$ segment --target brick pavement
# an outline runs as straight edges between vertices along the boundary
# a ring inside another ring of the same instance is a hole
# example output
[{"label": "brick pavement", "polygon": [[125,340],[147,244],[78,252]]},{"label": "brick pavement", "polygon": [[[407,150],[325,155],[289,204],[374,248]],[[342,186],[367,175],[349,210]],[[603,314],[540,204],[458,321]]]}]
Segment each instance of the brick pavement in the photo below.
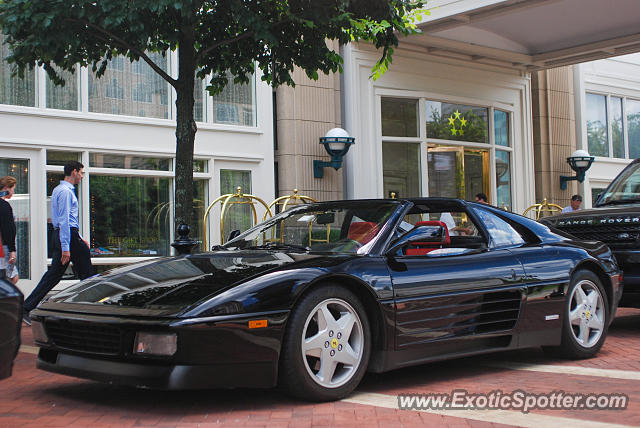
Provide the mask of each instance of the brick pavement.
[{"label": "brick pavement", "polygon": [[[21,351],[16,360],[13,377],[0,382],[0,427],[50,427],[63,426],[101,428],[106,427],[224,427],[228,426],[271,427],[411,427],[438,426],[467,428],[508,426],[471,419],[346,402],[314,404],[293,400],[276,390],[227,390],[173,392],[142,390],[106,385],[45,372],[35,369],[35,354]],[[485,366],[487,362],[511,361],[636,371],[640,371],[640,310],[622,309],[619,313],[603,349],[597,358],[575,362],[548,358],[535,349],[461,359],[415,367],[378,375],[368,374],[359,388],[359,392],[373,392],[390,396],[401,393],[449,392],[457,388],[464,388],[474,392],[488,392],[499,388],[506,391],[523,388],[530,392],[550,392],[557,389],[574,392],[624,392],[630,395],[630,406],[624,411],[551,410],[534,412],[544,415],[565,417],[587,422],[621,423],[640,426],[640,382],[632,380],[511,370]],[[30,328],[23,328],[23,345],[33,345]]]}]

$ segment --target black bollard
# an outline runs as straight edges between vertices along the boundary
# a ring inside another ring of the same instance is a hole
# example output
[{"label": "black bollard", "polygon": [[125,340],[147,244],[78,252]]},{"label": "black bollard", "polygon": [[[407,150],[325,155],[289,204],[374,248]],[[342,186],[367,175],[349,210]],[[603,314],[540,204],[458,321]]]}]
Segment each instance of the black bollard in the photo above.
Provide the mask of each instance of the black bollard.
[{"label": "black bollard", "polygon": [[177,229],[179,237],[178,239],[174,241],[171,245],[175,248],[179,255],[190,254],[193,250],[201,242],[194,240],[190,239],[188,236],[190,232],[190,227],[185,224],[180,224]]}]

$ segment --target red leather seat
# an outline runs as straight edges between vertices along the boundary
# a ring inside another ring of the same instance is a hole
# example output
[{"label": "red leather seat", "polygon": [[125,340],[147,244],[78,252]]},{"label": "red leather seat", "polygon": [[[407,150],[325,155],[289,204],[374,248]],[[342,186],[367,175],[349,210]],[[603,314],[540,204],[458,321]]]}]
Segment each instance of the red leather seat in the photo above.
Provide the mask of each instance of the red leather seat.
[{"label": "red leather seat", "polygon": [[415,224],[415,226],[440,226],[444,228],[445,238],[436,242],[416,242],[412,244],[416,246],[416,248],[407,248],[406,255],[424,255],[436,249],[442,248],[445,245],[449,245],[451,241],[448,229],[445,223],[441,221],[420,221]]},{"label": "red leather seat", "polygon": [[378,225],[374,222],[355,222],[350,225],[348,233],[348,239],[357,241],[363,245],[369,242],[376,235],[378,231]]}]

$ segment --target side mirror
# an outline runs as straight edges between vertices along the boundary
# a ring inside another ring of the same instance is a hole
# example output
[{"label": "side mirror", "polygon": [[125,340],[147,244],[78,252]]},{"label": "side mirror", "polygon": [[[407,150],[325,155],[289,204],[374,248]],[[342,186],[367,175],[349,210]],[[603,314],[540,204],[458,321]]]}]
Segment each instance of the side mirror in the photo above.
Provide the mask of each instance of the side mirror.
[{"label": "side mirror", "polygon": [[235,229],[230,232],[228,237],[227,242],[232,240],[241,234],[241,232],[239,229]]},{"label": "side mirror", "polygon": [[403,235],[395,242],[392,245],[387,252],[387,254],[395,254],[399,250],[412,244],[420,243],[423,244],[444,245],[447,241],[447,232],[443,226],[428,226],[417,226],[412,229]]}]

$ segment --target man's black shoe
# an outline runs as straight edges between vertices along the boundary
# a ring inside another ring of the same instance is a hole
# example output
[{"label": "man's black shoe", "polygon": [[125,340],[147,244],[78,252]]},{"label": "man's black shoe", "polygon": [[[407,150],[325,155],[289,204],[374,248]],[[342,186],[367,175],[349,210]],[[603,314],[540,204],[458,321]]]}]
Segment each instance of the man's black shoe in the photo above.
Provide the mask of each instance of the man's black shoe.
[{"label": "man's black shoe", "polygon": [[25,310],[24,309],[22,318],[23,322],[29,326],[31,326],[32,323],[30,318],[29,313],[29,312]]}]

